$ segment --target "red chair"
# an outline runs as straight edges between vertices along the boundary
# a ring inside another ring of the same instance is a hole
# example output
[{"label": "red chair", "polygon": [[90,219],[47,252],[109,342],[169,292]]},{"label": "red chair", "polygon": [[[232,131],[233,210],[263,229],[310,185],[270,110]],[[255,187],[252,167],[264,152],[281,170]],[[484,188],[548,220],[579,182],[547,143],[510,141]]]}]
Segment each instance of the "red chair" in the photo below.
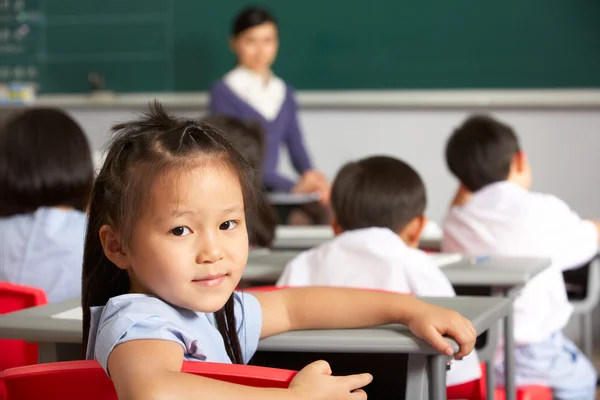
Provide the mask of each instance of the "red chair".
[{"label": "red chair", "polygon": [[[61,362],[22,367],[10,369],[0,373],[0,399],[9,400],[42,399],[47,400],[118,400],[113,384],[104,371],[96,361],[73,361],[71,362]],[[287,388],[295,375],[296,371],[242,365],[201,362],[191,362],[185,361],[182,367],[183,372],[215,379],[249,386],[260,387]]]},{"label": "red chair", "polygon": [[[4,314],[36,306],[47,304],[47,299],[45,293],[41,289],[14,284],[6,282],[0,282],[0,314]],[[38,348],[37,344],[31,344],[21,340],[0,340],[0,371],[10,368],[34,364],[38,363]]]}]

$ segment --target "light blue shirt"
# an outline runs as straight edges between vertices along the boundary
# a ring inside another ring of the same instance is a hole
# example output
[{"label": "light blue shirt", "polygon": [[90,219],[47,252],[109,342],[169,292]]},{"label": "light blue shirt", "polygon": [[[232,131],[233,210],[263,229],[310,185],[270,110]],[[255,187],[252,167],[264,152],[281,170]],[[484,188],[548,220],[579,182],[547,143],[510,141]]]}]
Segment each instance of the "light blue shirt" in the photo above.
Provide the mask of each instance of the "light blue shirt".
[{"label": "light blue shirt", "polygon": [[33,213],[23,214],[0,218],[0,280],[44,289],[50,303],[58,302],[77,297],[81,295],[81,279],[84,243],[87,218],[85,213],[75,210],[63,210],[56,208],[41,207]]},{"label": "light blue shirt", "polygon": [[[91,307],[91,319],[86,358],[97,360],[108,373],[107,364],[110,353],[119,344],[133,340],[148,339],[168,340],[178,343],[182,346],[185,360],[230,363],[223,340],[216,326],[214,315],[210,313],[201,313],[171,305],[156,297],[140,294],[127,294],[111,298],[105,306]],[[262,311],[258,300],[250,294],[235,292],[234,297],[236,326],[245,364],[251,359],[257,348],[262,326]]]}]

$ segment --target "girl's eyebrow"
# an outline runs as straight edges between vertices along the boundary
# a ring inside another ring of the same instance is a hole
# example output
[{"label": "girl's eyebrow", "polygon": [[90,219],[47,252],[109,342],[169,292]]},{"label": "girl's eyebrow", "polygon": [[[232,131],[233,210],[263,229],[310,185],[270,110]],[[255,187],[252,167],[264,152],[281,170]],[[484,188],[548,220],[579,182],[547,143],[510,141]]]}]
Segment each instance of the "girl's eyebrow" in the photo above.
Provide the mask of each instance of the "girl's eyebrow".
[{"label": "girl's eyebrow", "polygon": [[224,213],[228,213],[239,212],[243,211],[243,207],[239,206],[241,205],[236,204],[225,208],[222,210]]}]

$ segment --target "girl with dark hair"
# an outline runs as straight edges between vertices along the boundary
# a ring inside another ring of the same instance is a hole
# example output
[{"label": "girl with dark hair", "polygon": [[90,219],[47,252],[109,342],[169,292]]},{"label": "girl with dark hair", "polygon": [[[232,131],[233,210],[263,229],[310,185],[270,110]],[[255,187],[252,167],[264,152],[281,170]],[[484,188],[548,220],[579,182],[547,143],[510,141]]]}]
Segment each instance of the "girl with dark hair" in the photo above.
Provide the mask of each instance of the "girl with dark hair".
[{"label": "girl with dark hair", "polygon": [[[263,175],[264,183],[268,191],[303,193],[318,193],[323,204],[327,204],[329,197],[329,183],[322,173],[314,170],[306,149],[298,121],[298,110],[293,89],[285,82],[272,72],[271,67],[276,57],[278,49],[278,27],[274,18],[265,8],[249,7],[239,13],[235,19],[231,31],[230,46],[237,58],[237,66],[212,87],[210,108],[212,113],[230,115],[244,120],[253,119],[259,120],[263,124],[266,134],[266,148]],[[300,178],[295,182],[285,177],[277,172],[280,148],[283,144],[287,147],[292,163]],[[314,222],[327,222],[327,213],[322,210],[312,212]]]},{"label": "girl with dark hair", "polygon": [[172,118],[156,103],[143,118],[113,127],[116,134],[92,191],[89,222],[86,237],[82,278],[83,338],[87,358],[97,360],[111,377],[120,399],[196,399],[201,394],[209,394],[212,399],[362,399],[367,397],[360,388],[371,382],[369,374],[333,378],[327,362],[321,361],[311,364],[298,373],[288,389],[271,389],[240,386],[180,372],[183,360],[235,363],[247,363],[257,348],[259,339],[289,330],[363,327],[397,322],[407,324],[414,333],[450,356],[454,351],[442,335],[455,337],[461,348],[455,357],[463,357],[472,350],[476,335],[472,324],[457,313],[430,305],[412,297],[396,294],[332,288],[299,288],[252,295],[234,291],[240,281],[248,256],[248,228],[253,226],[252,219],[264,205],[263,196],[256,189],[251,166],[219,132],[207,123]]},{"label": "girl with dark hair", "polygon": [[87,218],[85,213],[94,177],[93,163],[88,142],[84,133],[78,124],[61,110],[48,108],[32,108],[12,114],[0,129],[0,280],[43,289],[50,302],[58,302],[77,297],[81,290],[81,274],[85,228]]}]

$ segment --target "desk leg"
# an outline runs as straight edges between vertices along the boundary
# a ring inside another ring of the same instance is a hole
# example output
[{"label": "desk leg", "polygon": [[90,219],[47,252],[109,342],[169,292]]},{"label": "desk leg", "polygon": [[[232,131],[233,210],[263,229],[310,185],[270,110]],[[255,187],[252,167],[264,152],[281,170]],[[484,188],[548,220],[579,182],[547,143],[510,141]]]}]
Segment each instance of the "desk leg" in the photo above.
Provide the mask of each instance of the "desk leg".
[{"label": "desk leg", "polygon": [[408,357],[406,389],[405,400],[429,400],[428,381],[428,368],[426,356],[417,354],[409,354]]},{"label": "desk leg", "polygon": [[504,337],[505,375],[505,384],[506,400],[516,400],[515,373],[515,363],[514,352],[515,348],[514,341],[514,314],[512,308],[504,320]]},{"label": "desk leg", "polygon": [[494,372],[493,367],[494,369],[494,363],[489,361],[485,363],[486,365],[486,396],[487,400],[494,400],[495,392]]},{"label": "desk leg", "polygon": [[447,398],[446,393],[446,373],[448,356],[436,355],[434,356],[429,356],[428,358],[429,370],[428,368],[430,399],[433,400],[444,400]]},{"label": "desk leg", "polygon": [[58,361],[56,343],[38,343],[38,360],[40,364],[54,362]]}]

